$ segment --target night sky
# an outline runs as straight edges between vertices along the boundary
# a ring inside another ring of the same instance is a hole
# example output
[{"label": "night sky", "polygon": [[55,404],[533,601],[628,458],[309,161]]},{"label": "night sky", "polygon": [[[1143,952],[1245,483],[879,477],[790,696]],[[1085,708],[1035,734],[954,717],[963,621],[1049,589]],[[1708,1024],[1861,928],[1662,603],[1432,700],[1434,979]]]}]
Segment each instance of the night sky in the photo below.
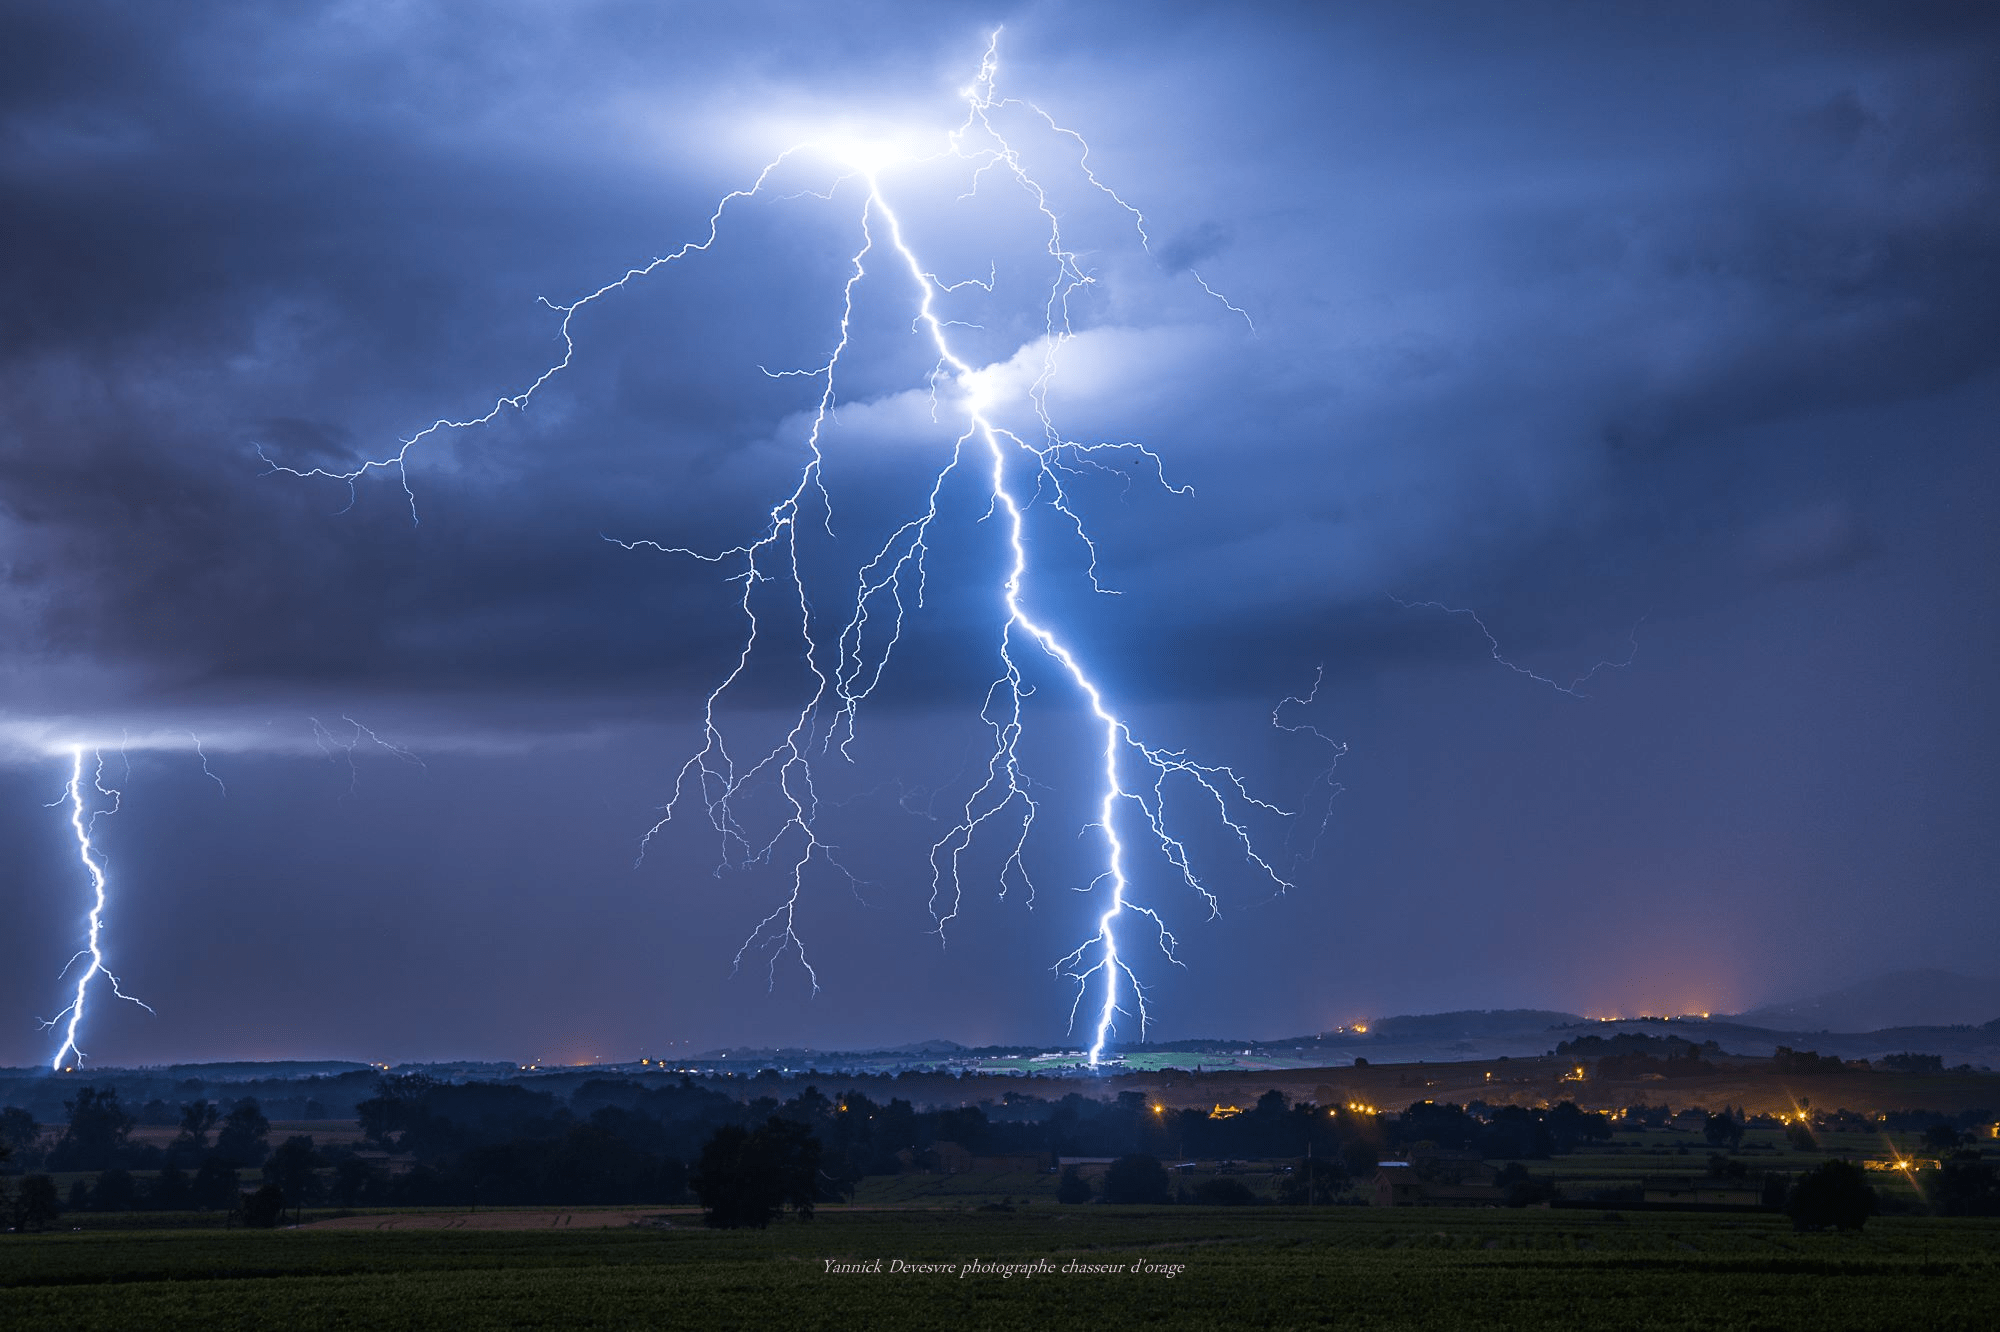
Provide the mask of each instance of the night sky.
[{"label": "night sky", "polygon": [[[633,866],[742,638],[734,569],[603,539],[720,550],[758,536],[797,481],[820,380],[766,373],[822,364],[837,337],[862,196],[826,153],[792,158],[768,191],[725,214],[715,245],[583,309],[571,368],[485,428],[432,435],[393,473],[346,485],[270,469],[348,471],[442,417],[479,416],[563,355],[552,309],[706,234],[716,202],[801,138],[862,138],[938,152],[999,24],[999,94],[1029,100],[1090,141],[1089,168],[1144,214],[1151,243],[1081,175],[1076,145],[1016,110],[1020,144],[1085,271],[1048,401],[1063,438],[1150,446],[1175,494],[1125,451],[1064,476],[1113,597],[1090,591],[1083,547],[1042,495],[1026,591],[1148,743],[1225,764],[1290,817],[1246,824],[1291,891],[1260,877],[1192,798],[1174,797],[1219,916],[1141,845],[1133,881],[1179,935],[1181,968],[1132,937],[1157,1036],[1282,1036],[1385,1013],[1536,1005],[1594,1014],[1739,1009],[1906,966],[1988,973],[2000,923],[1994,663],[2000,660],[2000,12],[1951,4],[790,5],[49,3],[7,5],[0,43],[0,1064],[46,1061],[88,895],[60,798],[73,744],[100,748],[124,808],[98,825],[110,875],[106,959],[154,1016],[95,991],[82,1047],[102,1064],[241,1057],[618,1059],[747,1042],[841,1047],[931,1039],[1065,1043],[1074,988],[1051,968],[1094,929],[1091,721],[1075,691],[1032,650],[1022,763],[1042,812],[1025,854],[1037,891],[999,894],[1005,827],[969,855],[959,916],[937,937],[928,856],[985,768],[981,702],[996,674],[1002,531],[974,477],[944,486],[925,599],[857,721],[851,761],[820,759],[821,832],[852,876],[814,864],[797,921],[819,979],[742,942],[788,892],[784,863],[717,869],[724,845],[700,817],[676,818]],[[802,523],[814,622],[834,638],[852,613],[856,568],[922,500],[955,435],[950,383],[934,424],[908,280],[882,265],[861,283],[824,449],[832,527]],[[880,179],[942,283],[966,353],[1017,415],[1041,357],[1049,239],[1018,188],[905,158]],[[746,753],[782,734],[810,676],[776,583],[764,643],[721,712]]]}]

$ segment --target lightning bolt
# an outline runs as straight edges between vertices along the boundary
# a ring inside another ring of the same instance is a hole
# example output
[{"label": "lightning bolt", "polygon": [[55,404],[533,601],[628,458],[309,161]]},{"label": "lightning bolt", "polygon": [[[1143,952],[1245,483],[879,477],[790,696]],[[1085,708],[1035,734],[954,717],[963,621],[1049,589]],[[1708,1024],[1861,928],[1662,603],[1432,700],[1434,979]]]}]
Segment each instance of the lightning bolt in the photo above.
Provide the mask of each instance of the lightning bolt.
[{"label": "lightning bolt", "polygon": [[1313,683],[1304,695],[1288,695],[1274,707],[1270,715],[1270,724],[1275,729],[1296,735],[1311,737],[1329,750],[1328,765],[1314,777],[1308,787],[1308,792],[1324,787],[1326,795],[1319,821],[1307,842],[1307,849],[1296,857],[1295,867],[1316,856],[1320,842],[1332,820],[1334,801],[1345,789],[1335,776],[1338,765],[1348,752],[1348,744],[1327,735],[1310,722],[1285,720],[1285,709],[1289,706],[1302,710],[1313,707],[1325,678],[1325,668],[1323,662],[1315,671]]},{"label": "lightning bolt", "polygon": [[92,887],[92,903],[88,916],[87,943],[62,970],[65,976],[79,961],[88,958],[88,963],[78,976],[70,1003],[53,1018],[41,1021],[44,1031],[62,1026],[64,1038],[50,1064],[54,1072],[80,1063],[85,1056],[77,1044],[77,1034],[85,1014],[90,983],[102,974],[115,996],[153,1012],[147,1004],[121,991],[118,978],[106,968],[102,945],[107,879],[93,840],[97,819],[118,812],[122,799],[121,791],[103,785],[104,763],[101,752],[96,753],[92,788],[112,801],[110,809],[90,810],[84,792],[84,757],[82,747],[72,749],[72,773],[63,795],[49,805],[50,809],[67,802],[79,857]]},{"label": "lightning bolt", "polygon": [[[1093,592],[1116,595],[1100,578],[1099,552],[1070,493],[1076,480],[1128,460],[1173,496],[1192,492],[1168,482],[1161,456],[1136,441],[1069,439],[1052,420],[1048,399],[1064,346],[1075,337],[1070,305],[1097,280],[1063,235],[1062,211],[1007,131],[1017,121],[1065,146],[1083,182],[1127,218],[1140,246],[1151,252],[1145,215],[1096,175],[1086,140],[1032,103],[998,95],[998,29],[965,96],[965,115],[937,152],[919,158],[861,140],[808,142],[786,150],[713,208],[704,233],[568,304],[542,301],[560,315],[561,357],[524,387],[465,419],[440,418],[402,441],[397,451],[346,470],[287,467],[258,450],[270,471],[341,481],[350,491],[372,470],[396,474],[417,517],[408,469],[414,448],[433,435],[485,425],[506,409],[521,410],[576,358],[575,322],[595,301],[714,248],[728,213],[762,197],[795,162],[824,163],[831,176],[786,198],[853,199],[858,238],[847,262],[830,349],[819,365],[764,373],[818,384],[797,477],[770,507],[759,534],[715,550],[602,534],[609,542],[722,567],[744,630],[732,664],[703,701],[701,746],[680,765],[659,819],[639,841],[641,863],[654,836],[692,806],[719,841],[719,866],[784,865],[783,899],[744,938],[733,967],[760,955],[773,985],[780,961],[794,956],[816,992],[820,980],[798,929],[798,913],[815,866],[855,881],[818,828],[817,760],[851,756],[860,710],[885,677],[909,616],[925,604],[931,538],[953,487],[971,488],[1005,535],[1005,553],[997,579],[996,673],[977,713],[991,740],[982,775],[931,852],[930,917],[941,942],[960,911],[966,890],[965,853],[989,834],[1005,837],[998,895],[1017,887],[1034,904],[1026,850],[1041,810],[1020,756],[1037,672],[1049,674],[1085,706],[1097,791],[1083,832],[1095,834],[1097,872],[1073,891],[1098,895],[1094,930],[1052,968],[1076,987],[1069,1022],[1091,1028],[1090,1063],[1100,1061],[1124,1017],[1147,1026],[1146,993],[1124,940],[1132,926],[1176,966],[1178,943],[1159,908],[1148,903],[1129,863],[1140,844],[1214,917],[1222,908],[1175,829],[1182,799],[1210,810],[1252,874],[1282,892],[1293,886],[1258,852],[1247,820],[1289,813],[1253,795],[1237,772],[1143,740],[1064,634],[1029,595],[1030,515],[1041,509],[1080,549]],[[864,283],[881,278],[908,286],[912,328],[935,357],[925,382],[934,423],[954,417],[921,509],[904,518],[852,575],[852,609],[829,621],[807,590],[816,539],[834,534],[825,451],[855,330],[856,298]],[[883,182],[894,169],[953,160],[969,167],[968,199],[992,180],[1022,193],[1038,215],[1049,281],[1038,297],[1044,329],[1015,359],[1040,360],[1024,396],[1033,422],[1012,430],[1003,415],[1005,362],[979,366],[953,340],[952,329],[977,327],[940,307],[976,290],[993,296],[1000,276],[948,282],[920,257]],[[807,695],[776,744],[740,753],[731,745],[730,702],[771,628],[767,589],[777,587],[780,632],[799,636]],[[739,808],[751,786],[777,795],[775,816],[755,817]],[[1189,269],[1200,289],[1251,324],[1249,315]]]},{"label": "lightning bolt", "polygon": [[1389,598],[1406,609],[1434,609],[1451,615],[1469,618],[1487,640],[1492,659],[1515,673],[1560,692],[1580,699],[1589,697],[1582,689],[1604,671],[1626,669],[1636,660],[1638,650],[1637,633],[1639,625],[1644,623],[1644,616],[1636,623],[1628,634],[1628,652],[1621,660],[1602,659],[1566,684],[1521,665],[1503,654],[1499,640],[1479,615],[1469,608],[1452,606],[1435,600],[1409,602],[1389,592]]},{"label": "lightning bolt", "polygon": [[216,784],[223,796],[227,798],[227,787],[220,777],[211,770],[201,741],[198,735],[190,732],[190,738],[194,744],[196,754],[202,768],[203,774]]},{"label": "lightning bolt", "polygon": [[316,717],[308,716],[314,742],[329,762],[336,762],[334,750],[340,750],[349,769],[351,782],[345,795],[354,795],[358,792],[359,769],[354,753],[364,739],[402,761],[428,771],[427,766],[419,756],[409,750],[383,739],[370,728],[345,714],[340,719],[352,729],[352,734],[345,736],[338,735]]}]

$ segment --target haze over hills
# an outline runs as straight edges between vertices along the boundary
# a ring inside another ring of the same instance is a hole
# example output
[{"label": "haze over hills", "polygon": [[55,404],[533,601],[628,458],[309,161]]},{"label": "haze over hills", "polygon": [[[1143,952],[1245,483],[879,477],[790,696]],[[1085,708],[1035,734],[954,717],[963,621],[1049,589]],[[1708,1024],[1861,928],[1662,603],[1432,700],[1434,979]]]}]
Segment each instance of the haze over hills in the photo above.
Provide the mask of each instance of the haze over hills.
[{"label": "haze over hills", "polygon": [[2000,1017],[2000,978],[1966,976],[1939,969],[1920,969],[1885,974],[1816,996],[1764,1006],[1733,1016],[1744,1024],[1791,1031],[1868,1032],[1892,1028],[1983,1024]]},{"label": "haze over hills", "polygon": [[[1527,1009],[1477,1010],[1384,1016],[1331,1031],[1272,1039],[1215,1036],[1146,1043],[1145,1050],[1211,1057],[1235,1055],[1286,1056],[1331,1064],[1348,1064],[1358,1057],[1377,1062],[1535,1056],[1581,1034],[1624,1031],[1716,1041],[1731,1053],[1768,1057],[1777,1047],[1812,1048],[1845,1058],[1874,1058],[1905,1051],[1937,1053],[1949,1063],[1988,1066],[2000,1061],[2000,981],[1931,969],[1889,973],[1823,995],[1762,1007],[1742,1014],[1664,1015],[1606,1020],[1559,1010]],[[1030,1047],[972,1047],[936,1038],[869,1053],[893,1058],[953,1060],[1022,1052]],[[826,1051],[741,1048],[710,1052],[697,1058],[805,1064]]]},{"label": "haze over hills", "polygon": [[[1274,1038],[1217,1035],[1112,1047],[1117,1054],[1186,1055],[1211,1068],[1243,1059],[1321,1066],[1542,1056],[1581,1036],[1631,1034],[1711,1042],[1727,1053],[1762,1058],[1782,1046],[1852,1059],[1877,1059],[1904,1051],[1939,1055],[1947,1066],[2000,1067],[2000,978],[1966,976],[1936,968],[1888,973],[1827,993],[1732,1014],[1593,1018],[1559,1009],[1499,1009],[1382,1016],[1332,1030]],[[943,1037],[881,1047],[738,1046],[664,1058],[593,1061],[602,1068],[698,1066],[729,1069],[976,1067],[993,1059],[1030,1059],[1035,1072],[1071,1067],[1082,1059],[1078,1041],[1073,1037],[1039,1045],[969,1046]],[[344,1060],[153,1064],[146,1072],[226,1083],[373,1073],[389,1066]],[[472,1059],[398,1064],[396,1069],[422,1069],[446,1078],[547,1074],[565,1066]],[[0,1075],[36,1080],[48,1076],[46,1068],[0,1069]]]}]

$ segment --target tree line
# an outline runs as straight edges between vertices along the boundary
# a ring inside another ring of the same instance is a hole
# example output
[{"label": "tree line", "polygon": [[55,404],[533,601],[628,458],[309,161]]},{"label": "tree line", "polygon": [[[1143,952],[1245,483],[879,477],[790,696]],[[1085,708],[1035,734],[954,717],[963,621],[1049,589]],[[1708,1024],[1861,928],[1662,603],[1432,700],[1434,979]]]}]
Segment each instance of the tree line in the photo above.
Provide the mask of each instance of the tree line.
[{"label": "tree line", "polygon": [[[698,1199],[725,1224],[763,1224],[786,1207],[807,1216],[815,1203],[848,1198],[859,1178],[1002,1157],[1051,1169],[1062,1156],[1122,1161],[1095,1188],[1075,1171],[1058,1182],[1064,1196],[1156,1202],[1171,1197],[1165,1163],[1188,1160],[1288,1160],[1278,1196],[1293,1201],[1327,1201],[1374,1175],[1375,1163],[1421,1145],[1518,1163],[1566,1154],[1610,1138],[1615,1117],[1563,1102],[1548,1108],[1417,1102],[1397,1115],[1291,1101],[1274,1089],[1240,1113],[1167,1108],[1134,1091],[1099,1101],[1074,1092],[1052,1100],[1009,1090],[995,1102],[920,1110],[899,1096],[880,1103],[853,1089],[832,1098],[810,1085],[783,1102],[770,1094],[743,1101],[691,1081],[652,1084],[613,1078],[586,1080],[567,1097],[516,1082],[449,1083],[415,1074],[384,1077],[356,1108],[360,1143],[321,1143],[299,1134],[271,1147],[269,1123],[255,1098],[183,1104],[176,1135],[164,1148],[132,1141],[133,1118],[111,1088],[81,1087],[64,1105],[66,1123],[51,1143],[20,1108],[0,1109],[0,1146],[18,1170],[81,1173],[66,1199],[50,1200],[46,1174],[31,1174],[12,1199],[18,1223],[35,1224],[51,1204],[77,1210],[220,1210],[267,1223],[300,1207],[671,1204]],[[1955,1208],[2000,1210],[1990,1168],[1973,1156],[1947,1163],[1944,1193]],[[1725,1110],[1707,1117],[1704,1136],[1712,1147],[1733,1150],[1743,1135],[1743,1119]],[[1206,1180],[1187,1201],[1241,1202],[1252,1196],[1240,1180]],[[1510,1201],[1539,1201],[1541,1187],[1517,1164],[1503,1181]],[[1667,1119],[1667,1112],[1640,1106],[1618,1116],[1630,1127]],[[1932,1115],[1940,1148],[1951,1125]],[[244,1175],[261,1186],[245,1202]]]}]

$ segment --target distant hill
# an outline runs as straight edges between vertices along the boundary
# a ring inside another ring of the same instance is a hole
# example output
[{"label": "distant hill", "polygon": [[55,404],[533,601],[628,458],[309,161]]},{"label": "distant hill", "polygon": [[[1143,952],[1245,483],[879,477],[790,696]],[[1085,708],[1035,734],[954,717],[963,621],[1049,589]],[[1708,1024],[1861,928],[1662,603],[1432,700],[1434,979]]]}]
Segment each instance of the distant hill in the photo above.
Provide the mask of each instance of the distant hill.
[{"label": "distant hill", "polygon": [[1561,1011],[1515,1009],[1511,1010],[1475,1010],[1419,1015],[1401,1015],[1375,1019],[1369,1031],[1378,1041],[1393,1041],[1488,1038],[1576,1025],[1587,1021],[1582,1016]]},{"label": "distant hill", "polygon": [[265,1080],[292,1080],[313,1077],[331,1077],[377,1069],[376,1065],[346,1060],[275,1060],[271,1061],[238,1061],[178,1064],[148,1068],[143,1071],[157,1072],[176,1079],[194,1079],[205,1082],[235,1082]]},{"label": "distant hill", "polygon": [[1817,996],[1757,1008],[1736,1016],[1743,1023],[1785,1031],[1861,1033],[1891,1028],[1981,1025],[2000,1016],[2000,978],[1968,977],[1936,968],[1890,973]]},{"label": "distant hill", "polygon": [[933,1039],[897,1047],[888,1053],[910,1056],[951,1056],[967,1053],[969,1048],[957,1042],[943,1039]]}]

